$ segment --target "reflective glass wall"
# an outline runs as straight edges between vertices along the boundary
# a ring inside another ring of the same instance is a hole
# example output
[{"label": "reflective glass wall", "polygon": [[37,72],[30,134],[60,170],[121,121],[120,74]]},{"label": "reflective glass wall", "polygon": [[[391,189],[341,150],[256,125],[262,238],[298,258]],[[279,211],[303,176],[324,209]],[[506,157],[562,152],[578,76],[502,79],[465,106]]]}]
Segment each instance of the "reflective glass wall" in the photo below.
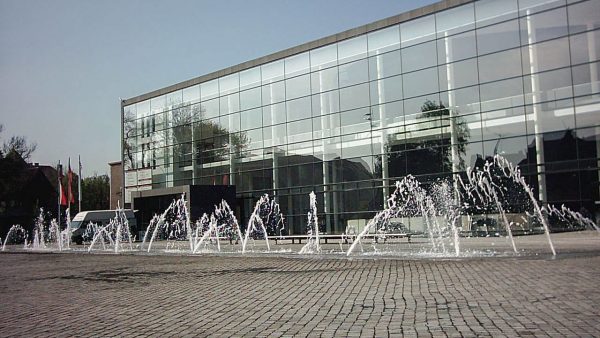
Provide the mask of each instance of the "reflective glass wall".
[{"label": "reflective glass wall", "polygon": [[486,0],[473,2],[318,48],[123,107],[125,183],[127,191],[159,188],[190,184],[232,184],[236,186],[240,215],[247,219],[257,198],[264,193],[274,194],[286,214],[289,233],[304,233],[310,191],[316,191],[324,232],[341,233],[351,222],[362,222],[383,208],[383,202],[397,179],[411,173],[425,183],[478,165],[497,153],[519,165],[541,201],[565,205],[594,217],[597,211],[600,138],[600,0]]}]

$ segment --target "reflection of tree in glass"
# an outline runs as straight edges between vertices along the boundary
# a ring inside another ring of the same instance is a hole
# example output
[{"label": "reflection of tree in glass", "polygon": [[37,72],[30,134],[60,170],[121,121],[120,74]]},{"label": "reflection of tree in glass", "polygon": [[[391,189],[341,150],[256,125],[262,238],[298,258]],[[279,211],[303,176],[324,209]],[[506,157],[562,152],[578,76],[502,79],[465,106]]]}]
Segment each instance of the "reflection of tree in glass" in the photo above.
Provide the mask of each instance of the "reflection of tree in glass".
[{"label": "reflection of tree in glass", "polygon": [[[389,177],[400,177],[410,174],[433,174],[443,172],[463,171],[465,167],[464,155],[466,151],[466,143],[470,137],[470,133],[466,123],[462,118],[456,116],[458,112],[452,111],[442,103],[436,103],[427,99],[421,107],[421,113],[416,116],[416,123],[411,127],[416,127],[414,131],[407,134],[406,141],[403,135],[389,134],[385,147],[388,159]],[[380,177],[382,171],[381,156],[377,156],[376,171]],[[452,148],[453,144],[456,152],[456,167],[453,168]]]},{"label": "reflection of tree in glass", "polygon": [[470,133],[465,121],[461,118],[456,116],[457,112],[451,113],[450,109],[446,108],[442,101],[438,104],[427,99],[420,109],[422,113],[417,118],[429,119],[433,121],[439,120],[440,126],[449,128],[449,134],[443,134],[442,138],[429,141],[428,144],[431,151],[443,152],[441,154],[443,170],[446,172],[452,172],[452,137],[456,137],[455,141],[455,145],[458,157],[457,169],[461,170],[465,170],[465,165],[464,156],[466,152],[466,143],[470,137]]},{"label": "reflection of tree in glass", "polygon": [[135,142],[136,130],[135,126],[136,122],[135,120],[136,116],[131,110],[128,109],[124,111],[123,122],[124,135],[123,136],[123,165],[125,169],[134,169],[133,150],[133,142]]},{"label": "reflection of tree in glass", "polygon": [[[167,129],[160,132],[154,129],[155,119],[152,120],[152,134],[144,135],[151,138],[151,146],[148,144],[148,149],[171,144],[171,142],[165,142],[168,134],[172,133],[174,159],[181,166],[192,165],[192,151],[194,144],[196,148],[196,164],[226,160],[231,152],[236,157],[242,157],[248,142],[247,135],[243,133],[230,133],[227,127],[218,124],[211,120],[203,120],[204,109],[199,104],[191,105],[180,105],[174,106],[169,114],[171,118]],[[134,155],[137,135],[136,125],[137,121],[135,114],[130,110],[125,110],[123,118],[124,128],[123,160],[126,169],[135,169]]]}]

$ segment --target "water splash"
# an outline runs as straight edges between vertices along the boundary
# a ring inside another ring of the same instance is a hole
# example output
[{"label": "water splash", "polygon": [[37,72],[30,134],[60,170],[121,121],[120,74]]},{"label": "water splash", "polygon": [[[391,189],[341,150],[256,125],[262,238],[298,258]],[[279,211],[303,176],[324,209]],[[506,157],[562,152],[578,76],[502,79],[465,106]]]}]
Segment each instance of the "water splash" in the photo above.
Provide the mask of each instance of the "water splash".
[{"label": "water splash", "polygon": [[317,207],[316,196],[314,192],[311,192],[309,196],[310,198],[310,209],[307,215],[308,220],[307,223],[307,242],[300,251],[299,253],[302,254],[320,253],[321,251],[319,236],[319,228],[317,212]]},{"label": "water splash", "polygon": [[128,244],[130,251],[133,250],[132,237],[127,217],[123,209],[118,208],[115,212],[115,217],[105,226],[99,226],[93,223],[88,225],[87,229],[93,232],[93,237],[87,252],[92,252],[95,246],[101,244],[103,250],[107,250],[107,245],[108,243],[108,248],[116,253],[124,251],[123,244],[124,243]]},{"label": "water splash", "polygon": [[27,234],[25,230],[22,226],[17,224],[12,226],[11,227],[7,233],[7,234],[4,240],[1,251],[5,251],[6,247],[6,245],[10,243],[17,244],[23,242],[24,242],[24,247],[27,247]]},{"label": "water splash", "polygon": [[270,251],[270,247],[268,237],[269,233],[279,233],[280,235],[283,228],[283,217],[280,211],[279,206],[275,201],[270,199],[268,194],[265,194],[258,200],[250,217],[249,221],[242,244],[242,253],[246,252],[247,243],[251,236],[264,239],[267,247],[267,251]]}]

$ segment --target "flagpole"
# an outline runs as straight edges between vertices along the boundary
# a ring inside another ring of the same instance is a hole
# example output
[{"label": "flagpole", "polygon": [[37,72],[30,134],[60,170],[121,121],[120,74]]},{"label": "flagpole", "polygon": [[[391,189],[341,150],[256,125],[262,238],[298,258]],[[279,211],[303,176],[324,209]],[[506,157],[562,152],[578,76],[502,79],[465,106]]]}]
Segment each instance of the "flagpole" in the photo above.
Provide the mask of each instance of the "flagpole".
[{"label": "flagpole", "polygon": [[60,180],[61,180],[60,176],[62,175],[60,174],[61,168],[61,164],[59,159],[57,167],[58,192],[58,206],[57,221],[60,228],[60,207],[62,192],[62,185]]},{"label": "flagpole", "polygon": [[72,179],[72,175],[70,163],[70,157],[68,157],[68,166],[67,179],[68,191],[68,195],[67,204],[69,212],[69,217],[70,215],[70,210],[72,195],[72,182],[71,184]]},{"label": "flagpole", "polygon": [[82,168],[81,163],[81,159],[79,154],[79,156],[78,181],[78,203],[79,201],[78,208],[78,212],[81,212],[82,193],[81,188],[81,170]]}]

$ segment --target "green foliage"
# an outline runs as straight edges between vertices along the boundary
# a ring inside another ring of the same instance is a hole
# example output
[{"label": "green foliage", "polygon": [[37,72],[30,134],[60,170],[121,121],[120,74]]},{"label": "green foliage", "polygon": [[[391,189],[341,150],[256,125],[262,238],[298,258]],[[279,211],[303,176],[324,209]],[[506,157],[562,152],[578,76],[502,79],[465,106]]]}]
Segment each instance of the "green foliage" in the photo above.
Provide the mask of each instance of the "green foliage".
[{"label": "green foliage", "polygon": [[110,189],[110,181],[108,175],[87,177],[83,179],[81,183],[82,187],[82,211],[91,210],[100,210],[109,209]]}]

